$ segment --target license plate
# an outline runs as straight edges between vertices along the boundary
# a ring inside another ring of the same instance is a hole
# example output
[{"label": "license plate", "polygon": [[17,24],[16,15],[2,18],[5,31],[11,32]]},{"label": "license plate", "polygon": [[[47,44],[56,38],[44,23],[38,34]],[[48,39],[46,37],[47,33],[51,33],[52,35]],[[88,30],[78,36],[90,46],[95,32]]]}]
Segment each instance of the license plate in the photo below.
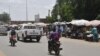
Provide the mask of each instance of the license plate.
[{"label": "license plate", "polygon": [[33,37],[37,37],[35,36],[30,36]]}]

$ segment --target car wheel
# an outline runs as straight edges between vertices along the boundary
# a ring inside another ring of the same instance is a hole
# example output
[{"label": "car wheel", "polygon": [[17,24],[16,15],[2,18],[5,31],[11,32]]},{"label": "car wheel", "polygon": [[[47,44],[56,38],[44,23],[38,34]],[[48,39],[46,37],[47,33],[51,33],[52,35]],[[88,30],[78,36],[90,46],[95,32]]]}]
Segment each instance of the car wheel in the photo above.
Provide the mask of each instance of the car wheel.
[{"label": "car wheel", "polygon": [[40,37],[37,37],[36,41],[37,39],[37,42],[40,42]]},{"label": "car wheel", "polygon": [[26,40],[27,39],[23,38],[23,42],[26,42]]},{"label": "car wheel", "polygon": [[25,42],[26,40],[26,39],[22,33],[22,41]]}]

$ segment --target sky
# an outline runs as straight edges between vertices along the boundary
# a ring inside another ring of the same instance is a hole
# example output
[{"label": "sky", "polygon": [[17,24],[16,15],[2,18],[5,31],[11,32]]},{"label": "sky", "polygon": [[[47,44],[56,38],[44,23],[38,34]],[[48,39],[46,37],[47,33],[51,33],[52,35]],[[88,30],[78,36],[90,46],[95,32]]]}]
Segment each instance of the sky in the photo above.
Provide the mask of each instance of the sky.
[{"label": "sky", "polygon": [[[0,0],[0,13],[6,12],[9,13],[10,11],[11,20],[16,20],[17,21],[22,20],[20,21],[26,20],[26,0]],[[27,7],[28,5],[28,20],[31,21],[29,20],[34,20],[35,16],[34,18],[34,15],[39,14],[41,18],[45,18],[48,14],[48,10],[52,10],[54,5],[55,5],[56,1],[57,0],[27,0],[27,5],[28,3]]]}]

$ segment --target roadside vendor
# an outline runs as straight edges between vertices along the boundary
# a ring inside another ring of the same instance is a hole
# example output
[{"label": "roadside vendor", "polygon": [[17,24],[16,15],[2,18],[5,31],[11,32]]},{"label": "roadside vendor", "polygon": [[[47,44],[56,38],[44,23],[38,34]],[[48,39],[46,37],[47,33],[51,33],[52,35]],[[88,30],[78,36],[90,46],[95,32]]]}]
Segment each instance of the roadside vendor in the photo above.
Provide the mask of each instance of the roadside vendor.
[{"label": "roadside vendor", "polygon": [[97,28],[96,28],[94,25],[91,31],[91,32],[93,35],[93,40],[97,42],[99,41]]}]

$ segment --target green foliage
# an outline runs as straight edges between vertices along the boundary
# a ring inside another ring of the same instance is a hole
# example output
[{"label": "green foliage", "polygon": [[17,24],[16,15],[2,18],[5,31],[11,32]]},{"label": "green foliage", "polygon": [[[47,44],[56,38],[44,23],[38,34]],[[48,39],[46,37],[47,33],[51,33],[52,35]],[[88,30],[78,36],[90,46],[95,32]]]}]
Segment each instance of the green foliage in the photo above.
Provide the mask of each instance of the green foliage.
[{"label": "green foliage", "polygon": [[100,7],[99,3],[100,5],[100,0],[75,0],[73,4],[74,10],[74,17],[79,19],[83,19],[83,18],[87,20],[94,20],[100,12],[99,13]]},{"label": "green foliage", "polygon": [[73,8],[71,4],[70,5],[69,1],[65,0],[57,0],[57,2],[52,11],[52,18],[56,20],[54,21],[57,21],[57,15],[59,14],[61,17],[61,19],[59,20],[64,21],[71,21],[73,18]]},{"label": "green foliage", "polygon": [[96,20],[100,20],[100,16],[99,14],[96,18]]},{"label": "green foliage", "polygon": [[48,23],[53,23],[55,21],[51,18],[53,17],[47,16],[46,18]]},{"label": "green foliage", "polygon": [[2,12],[4,13],[0,14],[0,21],[7,23],[11,20],[9,14],[6,13],[6,12]]},{"label": "green foliage", "polygon": [[60,13],[62,21],[71,21],[73,18],[73,9],[71,5],[69,4],[65,4],[67,3],[61,5]]},{"label": "green foliage", "polygon": [[57,20],[58,10],[58,5],[56,4],[53,9],[51,14],[52,16],[53,21],[59,21]]},{"label": "green foliage", "polygon": [[52,16],[53,20],[57,21],[57,15],[59,14],[61,16],[61,20],[64,21],[69,21],[73,19],[73,18],[80,19],[93,20],[96,18],[97,18],[97,17],[100,13],[100,0],[57,0],[57,1],[52,11]]}]

